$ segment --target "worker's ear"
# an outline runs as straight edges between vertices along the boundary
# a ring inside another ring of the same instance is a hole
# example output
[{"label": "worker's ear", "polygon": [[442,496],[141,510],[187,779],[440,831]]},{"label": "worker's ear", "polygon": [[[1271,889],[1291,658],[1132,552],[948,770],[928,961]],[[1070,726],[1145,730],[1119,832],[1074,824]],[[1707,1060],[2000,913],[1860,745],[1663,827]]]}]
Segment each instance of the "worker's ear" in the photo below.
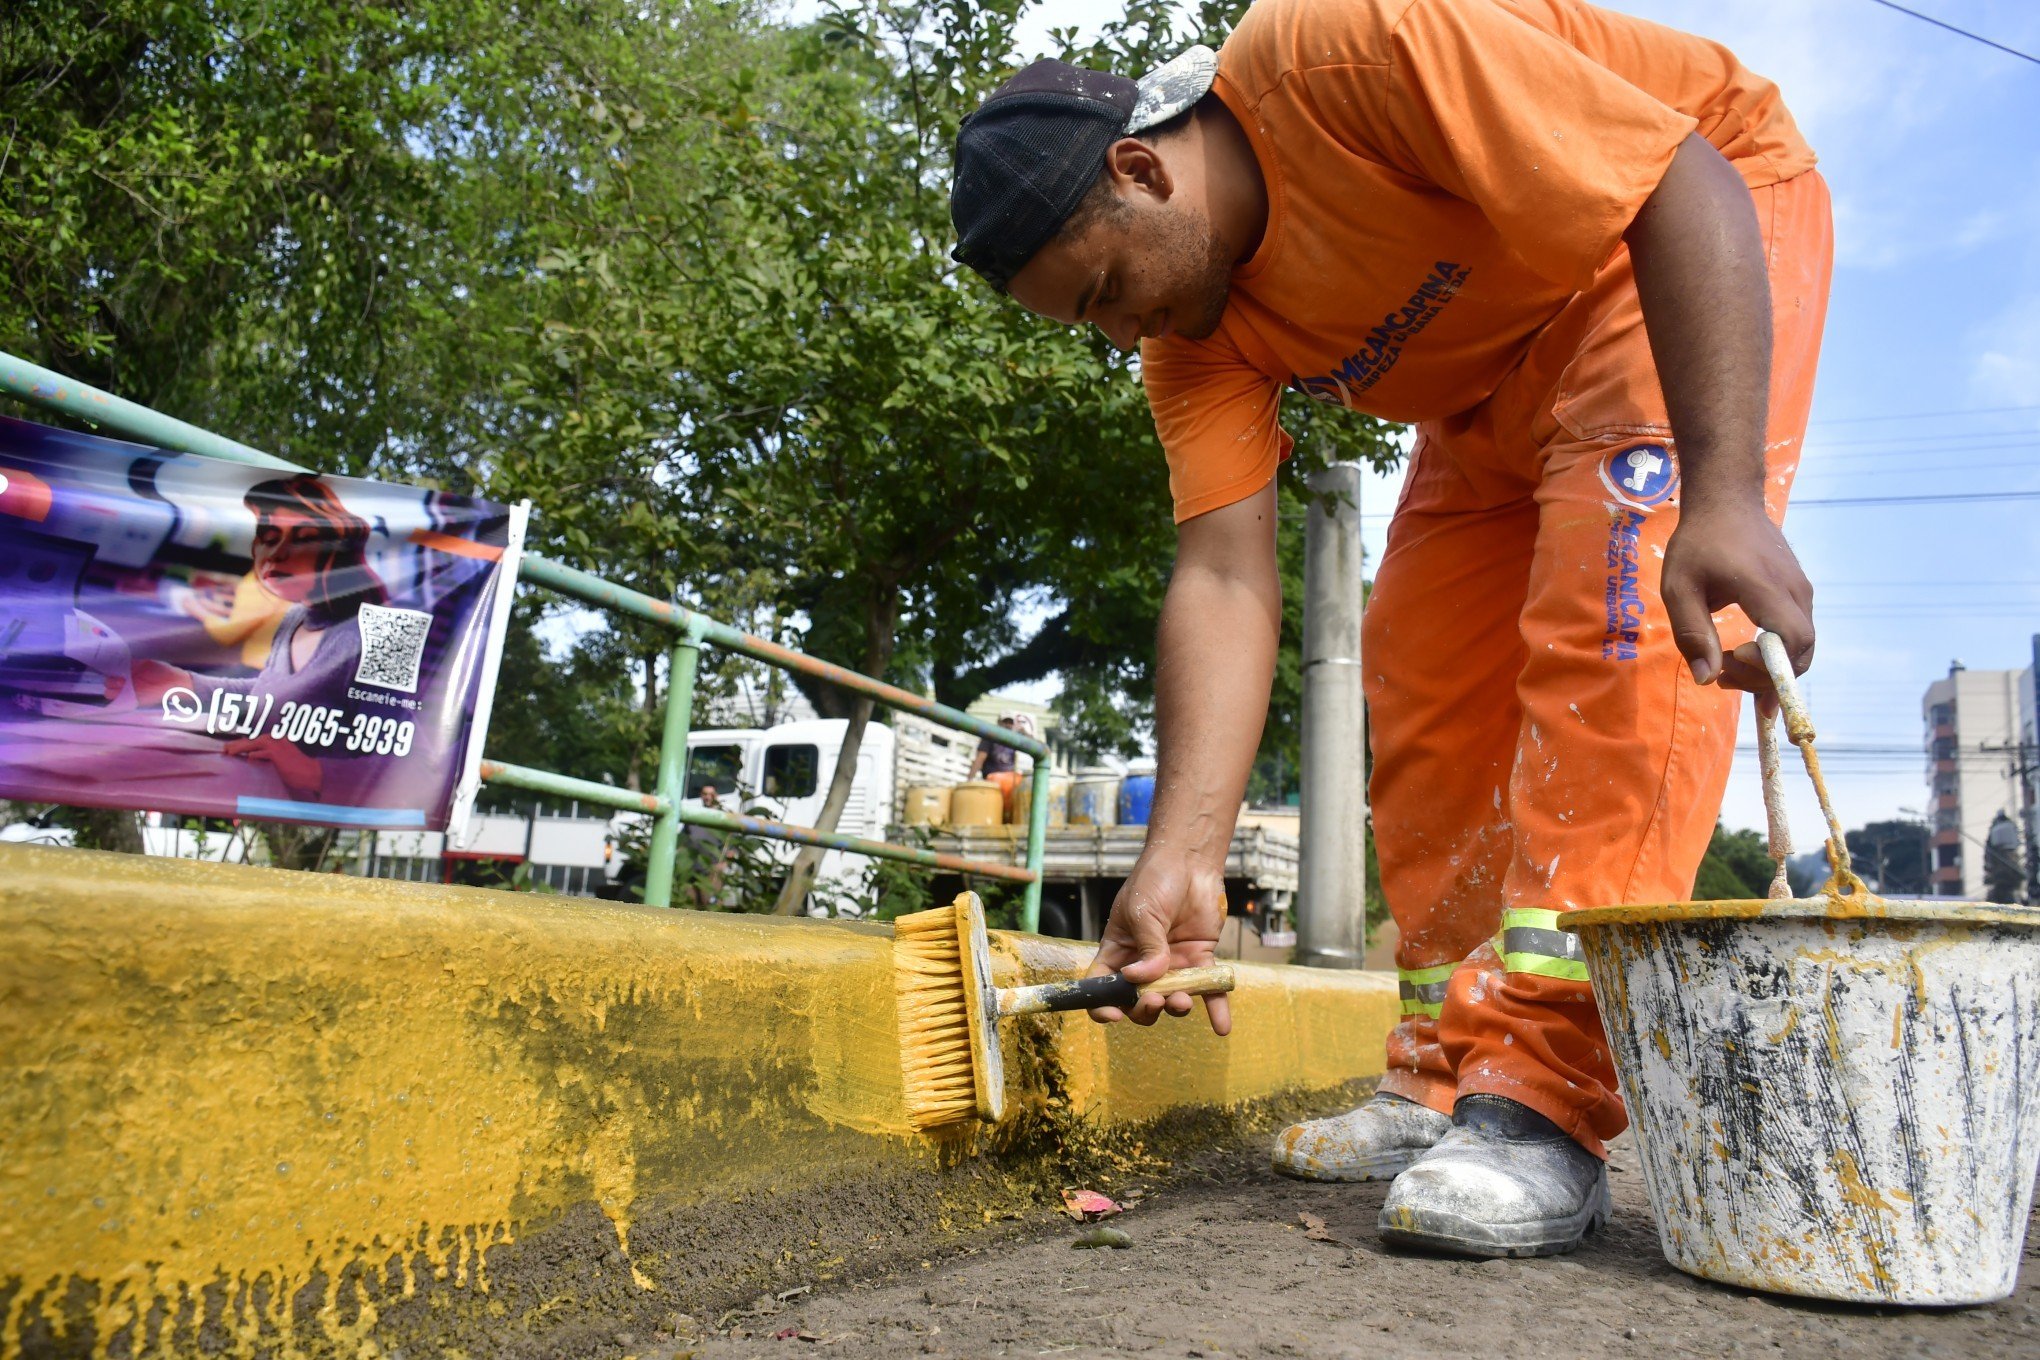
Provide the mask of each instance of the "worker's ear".
[{"label": "worker's ear", "polygon": [[1167,201],[1174,192],[1174,180],[1163,157],[1152,144],[1128,136],[1116,142],[1106,151],[1105,172],[1113,178],[1115,189],[1123,199],[1129,199],[1136,193],[1144,193],[1161,201]]}]

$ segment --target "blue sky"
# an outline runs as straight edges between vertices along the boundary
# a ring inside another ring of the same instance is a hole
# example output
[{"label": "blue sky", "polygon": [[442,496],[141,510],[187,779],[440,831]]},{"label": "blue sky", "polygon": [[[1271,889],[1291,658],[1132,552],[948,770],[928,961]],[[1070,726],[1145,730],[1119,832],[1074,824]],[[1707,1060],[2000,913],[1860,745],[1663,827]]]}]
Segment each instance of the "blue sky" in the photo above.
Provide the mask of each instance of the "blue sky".
[{"label": "blue sky", "polygon": [[[1616,0],[1609,7],[1715,38],[1780,86],[1834,191],[1838,257],[1821,373],[1794,501],[1844,497],[2040,491],[2040,120],[2040,67],[1864,0]],[[1919,696],[1957,657],[1974,669],[2023,667],[2040,624],[2040,499],[1872,507],[1803,507],[1789,513],[1786,529],[1816,587],[1820,653],[1805,688],[1824,745],[1907,748],[1901,753],[1836,754],[1827,761],[1840,816],[1849,827],[1925,805]],[[1908,6],[2040,56],[2040,5],[2030,0],[1908,0]],[[1763,827],[1754,753],[1739,756],[1723,816],[1730,827]],[[1101,10],[1095,0],[1047,0],[1024,29],[1045,50],[1047,28],[1088,24]],[[1400,478],[1371,478],[1363,505],[1370,551],[1378,554]],[[1818,844],[1818,808],[1795,780],[1792,819],[1801,846]]]},{"label": "blue sky", "polygon": [[[1864,0],[1627,0],[1614,7],[1718,39],[1779,85],[1831,182],[1836,207],[1837,266],[1819,384],[1795,499],[2040,490],[2040,101],[2040,67]],[[1958,657],[1974,669],[2024,666],[2040,621],[2040,499],[1877,507],[1805,507],[1789,514],[1786,527],[1816,587],[1820,649],[1806,692],[1824,740],[1836,746],[1918,746],[1920,692]],[[1923,759],[1910,755],[1839,757],[1828,762],[1846,826],[1924,806]],[[1909,7],[2040,55],[2040,7],[2027,0],[1910,0]],[[1731,826],[1763,825],[1752,758],[1740,759],[1724,815]],[[1810,797],[1798,797],[1792,811],[1801,844],[1814,844],[1818,817]],[[1966,414],[1890,420],[1925,411]]]}]

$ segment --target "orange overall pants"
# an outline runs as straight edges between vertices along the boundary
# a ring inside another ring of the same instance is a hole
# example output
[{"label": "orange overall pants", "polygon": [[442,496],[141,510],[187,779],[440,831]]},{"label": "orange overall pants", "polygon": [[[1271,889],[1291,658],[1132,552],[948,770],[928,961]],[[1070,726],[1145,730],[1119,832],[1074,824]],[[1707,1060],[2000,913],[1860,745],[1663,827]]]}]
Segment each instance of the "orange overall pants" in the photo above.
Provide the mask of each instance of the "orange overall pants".
[{"label": "orange overall pants", "polygon": [[[1579,907],[1686,899],[1717,818],[1735,740],[1741,695],[1692,681],[1658,597],[1663,552],[1678,519],[1678,462],[1626,251],[1618,251],[1589,287],[1552,319],[1498,390],[1471,412],[1422,426],[1364,620],[1364,653],[1374,764],[1370,790],[1383,888],[1400,933],[1403,1020],[1391,1034],[1383,1089],[1449,1112],[1457,1095],[1497,1093],[1536,1109],[1597,1154],[1627,1123],[1586,971],[1555,915]],[[1769,260],[1774,328],[1766,458],[1768,514],[1781,523],[1810,407],[1831,271],[1832,233],[1827,187],[1815,171],[1752,193]],[[1739,610],[1716,619],[1730,647],[1753,633]]]}]

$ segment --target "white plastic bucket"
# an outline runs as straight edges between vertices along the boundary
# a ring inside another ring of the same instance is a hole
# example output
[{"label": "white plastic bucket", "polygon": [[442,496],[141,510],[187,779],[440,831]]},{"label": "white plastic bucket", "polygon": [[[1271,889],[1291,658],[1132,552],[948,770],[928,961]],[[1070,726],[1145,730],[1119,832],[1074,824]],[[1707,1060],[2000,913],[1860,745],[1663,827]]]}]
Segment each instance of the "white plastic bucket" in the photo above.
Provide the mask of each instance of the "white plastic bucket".
[{"label": "white plastic bucket", "polygon": [[1120,777],[1110,769],[1090,768],[1077,772],[1068,794],[1068,825],[1075,826],[1110,827],[1117,825],[1117,807]]},{"label": "white plastic bucket", "polygon": [[[1048,802],[1046,827],[1059,828],[1067,826],[1070,780],[1067,776],[1051,773],[1048,777]],[[1030,773],[1021,777],[1016,785],[1012,802],[1012,822],[1025,826],[1030,816],[1034,774]]]},{"label": "white plastic bucket", "polygon": [[1824,896],[1817,899],[1608,908],[1569,913],[1564,924],[1578,931],[1614,1053],[1665,1255],[1679,1270],[1739,1286],[1853,1302],[1950,1305],[2000,1300],[2015,1288],[2040,1151],[2040,909]]},{"label": "white plastic bucket", "polygon": [[2040,909],[1944,901],[1889,901],[1870,894],[1855,873],[1820,770],[1813,730],[1780,639],[1760,632],[1757,643],[1826,820],[1832,875],[1818,898],[1791,899],[1784,880],[1790,848],[1776,726],[1759,712],[1758,742],[1775,875],[1770,899],[1601,908],[1566,913],[1561,924],[1578,933],[1638,1143],[1665,1257],[1682,1271],[1739,1286],[1853,1302],[1959,1306],[2005,1298],[2015,1288],[2040,1155]]}]

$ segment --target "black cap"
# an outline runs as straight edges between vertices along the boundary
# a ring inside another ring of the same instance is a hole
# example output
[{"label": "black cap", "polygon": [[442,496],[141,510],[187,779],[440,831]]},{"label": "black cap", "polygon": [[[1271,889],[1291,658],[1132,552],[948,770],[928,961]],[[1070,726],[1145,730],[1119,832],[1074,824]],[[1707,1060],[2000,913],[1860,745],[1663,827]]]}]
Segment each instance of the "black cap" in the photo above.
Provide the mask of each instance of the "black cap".
[{"label": "black cap", "polygon": [[1096,179],[1111,145],[1120,138],[1161,124],[1190,108],[1209,91],[1216,69],[1216,53],[1202,46],[1192,48],[1138,81],[1049,59],[1034,62],[995,90],[959,128],[951,205],[958,241],[952,257],[974,269],[1001,291],[1063,224]]}]

